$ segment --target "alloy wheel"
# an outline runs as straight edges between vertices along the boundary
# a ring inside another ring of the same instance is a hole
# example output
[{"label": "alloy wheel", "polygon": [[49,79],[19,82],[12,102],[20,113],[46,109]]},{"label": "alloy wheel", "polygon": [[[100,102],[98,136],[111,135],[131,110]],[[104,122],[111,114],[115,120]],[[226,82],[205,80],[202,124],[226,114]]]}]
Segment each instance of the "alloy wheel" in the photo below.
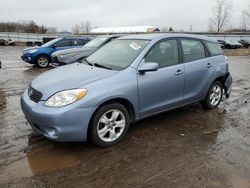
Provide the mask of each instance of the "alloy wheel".
[{"label": "alloy wheel", "polygon": [[210,100],[210,104],[213,106],[215,106],[220,102],[222,94],[222,90],[220,86],[218,85],[214,85],[210,93],[210,98],[209,98]]},{"label": "alloy wheel", "polygon": [[119,138],[122,134],[124,130],[126,125],[126,121],[125,116],[120,110],[116,109],[113,109],[108,111],[102,115],[98,122],[97,129],[97,133],[100,139],[105,142],[110,142],[114,141]]},{"label": "alloy wheel", "polygon": [[38,66],[44,68],[48,66],[49,62],[48,58],[43,56],[39,57],[37,60]]}]

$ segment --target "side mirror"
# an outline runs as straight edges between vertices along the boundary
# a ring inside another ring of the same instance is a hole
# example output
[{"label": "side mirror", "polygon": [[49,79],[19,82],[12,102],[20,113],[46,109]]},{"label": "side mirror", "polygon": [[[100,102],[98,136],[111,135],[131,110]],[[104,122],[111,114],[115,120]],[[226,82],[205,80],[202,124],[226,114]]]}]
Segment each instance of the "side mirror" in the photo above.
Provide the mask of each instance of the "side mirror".
[{"label": "side mirror", "polygon": [[57,46],[58,45],[53,45],[52,48],[56,48]]},{"label": "side mirror", "polygon": [[143,73],[148,72],[157,71],[159,67],[158,63],[152,62],[146,62],[148,63],[144,63],[138,68],[138,72]]}]

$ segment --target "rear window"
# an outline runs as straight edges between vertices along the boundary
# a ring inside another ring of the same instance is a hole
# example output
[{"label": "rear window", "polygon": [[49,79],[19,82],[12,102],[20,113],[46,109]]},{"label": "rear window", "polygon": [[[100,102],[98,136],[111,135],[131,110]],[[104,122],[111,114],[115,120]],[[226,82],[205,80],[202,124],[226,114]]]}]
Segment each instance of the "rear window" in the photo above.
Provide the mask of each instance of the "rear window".
[{"label": "rear window", "polygon": [[183,49],[184,57],[184,62],[189,62],[199,60],[205,58],[206,58],[206,56],[204,47],[201,42],[197,40],[188,39],[185,39],[181,40],[181,41]]},{"label": "rear window", "polygon": [[212,56],[222,55],[223,53],[222,49],[221,48],[217,43],[211,42],[206,42],[206,44]]}]

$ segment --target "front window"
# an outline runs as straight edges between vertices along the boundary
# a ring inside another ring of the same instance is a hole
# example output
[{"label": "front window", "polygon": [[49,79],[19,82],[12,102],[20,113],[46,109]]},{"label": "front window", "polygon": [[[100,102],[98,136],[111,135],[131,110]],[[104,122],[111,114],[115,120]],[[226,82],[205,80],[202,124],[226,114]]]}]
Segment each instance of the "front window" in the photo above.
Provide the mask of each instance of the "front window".
[{"label": "front window", "polygon": [[174,39],[172,40],[167,40],[159,43],[152,48],[145,58],[145,62],[154,62],[158,63],[160,69],[161,68],[175,65],[179,63],[179,58],[177,41]]},{"label": "front window", "polygon": [[60,40],[61,40],[61,38],[58,38],[54,39],[40,46],[43,47],[50,47],[51,46]]},{"label": "front window", "polygon": [[149,42],[150,41],[144,40],[114,40],[101,48],[94,53],[90,56],[87,59],[88,62],[94,64],[96,63],[110,68],[116,70],[121,70],[129,66],[140,53],[146,46]]}]

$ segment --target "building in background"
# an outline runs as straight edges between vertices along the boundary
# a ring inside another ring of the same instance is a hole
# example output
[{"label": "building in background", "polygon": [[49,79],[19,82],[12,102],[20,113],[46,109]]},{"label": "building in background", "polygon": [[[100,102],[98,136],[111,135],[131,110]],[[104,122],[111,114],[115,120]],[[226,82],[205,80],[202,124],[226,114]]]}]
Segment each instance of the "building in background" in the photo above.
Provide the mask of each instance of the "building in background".
[{"label": "building in background", "polygon": [[160,32],[160,29],[154,26],[124,26],[120,27],[105,27],[95,28],[91,30],[91,33],[95,33],[99,34],[104,33],[145,33]]}]

